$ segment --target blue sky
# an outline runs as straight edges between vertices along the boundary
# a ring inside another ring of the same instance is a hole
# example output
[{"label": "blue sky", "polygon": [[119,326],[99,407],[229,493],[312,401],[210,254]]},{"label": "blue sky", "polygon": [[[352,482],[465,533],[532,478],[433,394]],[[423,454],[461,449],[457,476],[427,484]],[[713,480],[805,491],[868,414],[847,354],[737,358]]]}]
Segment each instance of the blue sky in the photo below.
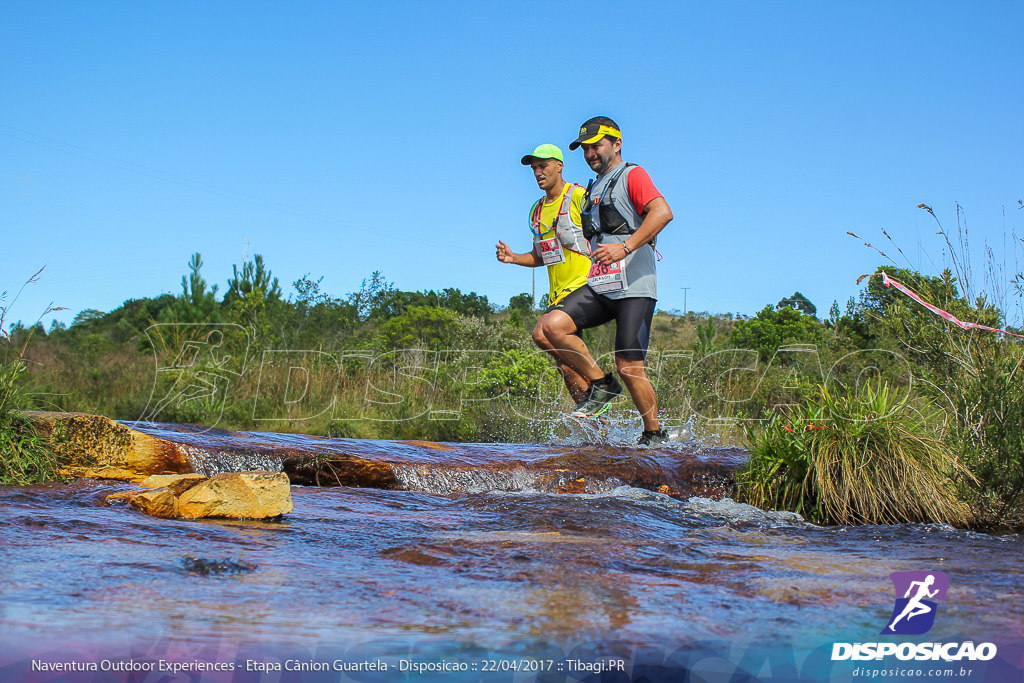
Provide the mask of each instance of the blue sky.
[{"label": "blue sky", "polygon": [[[50,302],[71,309],[51,316],[68,323],[81,309],[113,310],[126,299],[178,292],[191,253],[202,252],[206,279],[223,289],[243,254],[261,253],[289,295],[292,281],[307,273],[335,297],[354,291],[375,269],[406,291],[452,287],[487,295],[497,305],[532,286],[530,270],[496,262],[493,246],[500,237],[520,252],[528,249],[527,209],[540,193],[519,157],[541,142],[555,142],[567,152],[566,178],[585,184],[590,175],[580,153],[566,150],[581,122],[596,113],[611,116],[623,127],[623,157],[646,167],[676,215],[659,240],[660,309],[682,309],[684,286],[689,310],[751,314],[799,289],[822,313],[860,291],[855,279],[884,260],[845,233],[852,230],[907,265],[880,232],[884,227],[914,266],[934,274],[944,261],[933,218],[915,205],[929,203],[947,228],[956,229],[956,203],[963,207],[980,287],[986,243],[1009,272],[1024,267],[1024,145],[1021,32],[1024,2],[868,2],[574,3],[534,2],[69,2],[4,0],[0,7],[0,288],[13,292],[42,265],[45,276],[23,292],[8,319],[32,322]],[[1009,298],[1010,317],[1019,321],[1019,298]],[[546,290],[544,272],[537,271],[537,295]]]}]

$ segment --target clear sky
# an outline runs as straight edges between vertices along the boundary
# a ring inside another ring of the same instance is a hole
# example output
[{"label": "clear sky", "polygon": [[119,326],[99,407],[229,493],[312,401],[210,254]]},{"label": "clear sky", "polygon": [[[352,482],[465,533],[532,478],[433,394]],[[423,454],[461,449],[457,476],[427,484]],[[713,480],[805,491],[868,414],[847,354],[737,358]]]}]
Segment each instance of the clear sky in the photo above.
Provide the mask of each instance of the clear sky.
[{"label": "clear sky", "polygon": [[[527,208],[541,194],[519,157],[546,141],[566,151],[565,177],[585,185],[592,172],[567,146],[583,120],[601,113],[618,121],[624,134],[623,157],[646,167],[676,215],[659,240],[659,309],[687,308],[750,315],[799,289],[823,314],[859,291],[856,279],[884,260],[845,233],[853,230],[900,262],[935,274],[944,257],[933,219],[915,205],[929,203],[947,228],[957,229],[956,204],[962,205],[981,286],[985,243],[1009,272],[1024,267],[1024,104],[1023,2],[600,2],[389,2],[237,1],[75,2],[5,0],[0,3],[0,288],[13,292],[42,265],[43,280],[27,288],[8,318],[32,323],[50,301],[71,310],[51,316],[68,323],[81,309],[113,310],[126,299],[178,292],[191,253],[202,252],[205,277],[224,291],[233,264],[259,252],[290,295],[293,281],[307,273],[335,297],[354,291],[375,269],[406,291],[453,287],[486,295],[500,306],[532,285],[530,269],[497,263],[493,246],[500,237],[518,251],[528,250]],[[884,228],[907,257],[899,256],[880,232]],[[537,295],[546,290],[545,274],[538,270]]]}]

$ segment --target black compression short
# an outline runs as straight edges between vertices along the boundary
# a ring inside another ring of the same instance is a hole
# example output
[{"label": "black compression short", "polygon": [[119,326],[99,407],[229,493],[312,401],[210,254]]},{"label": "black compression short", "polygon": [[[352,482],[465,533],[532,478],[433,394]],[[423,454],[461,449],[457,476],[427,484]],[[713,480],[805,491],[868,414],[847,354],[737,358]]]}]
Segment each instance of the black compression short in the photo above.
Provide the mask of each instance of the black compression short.
[{"label": "black compression short", "polygon": [[597,327],[614,319],[616,323],[615,352],[616,356],[625,360],[644,360],[648,349],[652,321],[656,302],[654,298],[642,297],[612,299],[596,293],[588,284],[574,291],[552,308],[562,311],[569,315],[579,330]]},{"label": "black compression short", "polygon": [[[542,315],[545,315],[555,310],[561,310],[562,303],[564,302],[564,298],[557,303],[550,305],[544,310]],[[582,328],[578,327],[576,331],[572,334],[582,339],[583,337],[582,332]]]}]

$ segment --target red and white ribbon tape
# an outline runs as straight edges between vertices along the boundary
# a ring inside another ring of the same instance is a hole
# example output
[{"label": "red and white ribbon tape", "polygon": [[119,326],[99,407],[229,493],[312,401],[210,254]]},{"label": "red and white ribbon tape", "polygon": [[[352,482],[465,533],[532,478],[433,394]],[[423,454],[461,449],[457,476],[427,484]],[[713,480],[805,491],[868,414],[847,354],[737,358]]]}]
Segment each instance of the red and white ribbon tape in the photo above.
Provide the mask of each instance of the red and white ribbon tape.
[{"label": "red and white ribbon tape", "polygon": [[999,332],[1024,339],[1024,335],[1011,332],[1001,329],[968,322],[963,322],[950,313],[935,306],[925,301],[916,293],[905,285],[891,278],[882,270],[882,282],[885,287],[895,287],[902,292],[937,315],[965,330],[974,329],[978,329]]}]

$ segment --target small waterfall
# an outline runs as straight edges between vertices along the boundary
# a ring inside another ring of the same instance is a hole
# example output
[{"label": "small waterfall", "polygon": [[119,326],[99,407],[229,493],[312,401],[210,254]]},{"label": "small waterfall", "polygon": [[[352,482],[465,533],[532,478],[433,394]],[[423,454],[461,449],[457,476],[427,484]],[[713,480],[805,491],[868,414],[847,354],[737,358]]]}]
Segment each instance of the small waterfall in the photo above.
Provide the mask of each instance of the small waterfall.
[{"label": "small waterfall", "polygon": [[746,452],[706,445],[693,435],[691,423],[674,426],[671,442],[651,448],[637,448],[635,443],[642,426],[638,418],[611,417],[607,421],[565,420],[550,424],[557,429],[548,442],[531,444],[461,443],[341,439],[289,434],[211,430],[190,425],[136,424],[133,428],[146,437],[147,450],[160,456],[154,460],[153,471],[169,470],[168,461],[207,477],[226,472],[257,470],[286,473],[294,485],[403,489],[439,494],[487,492],[491,491],[602,494],[623,485],[648,489],[679,498],[698,496],[717,498],[729,496],[735,472],[746,460]]},{"label": "small waterfall", "polygon": [[194,472],[208,477],[227,472],[240,472],[258,470],[276,472],[284,471],[281,456],[274,454],[209,449],[182,443],[178,447],[185,455]]},{"label": "small waterfall", "polygon": [[578,476],[572,473],[538,470],[528,470],[524,468],[503,469],[475,468],[442,468],[422,465],[390,464],[400,488],[435,494],[468,493],[482,493],[494,491],[514,492],[565,493],[605,493],[623,485],[623,481],[615,477],[605,478],[586,476]]}]

